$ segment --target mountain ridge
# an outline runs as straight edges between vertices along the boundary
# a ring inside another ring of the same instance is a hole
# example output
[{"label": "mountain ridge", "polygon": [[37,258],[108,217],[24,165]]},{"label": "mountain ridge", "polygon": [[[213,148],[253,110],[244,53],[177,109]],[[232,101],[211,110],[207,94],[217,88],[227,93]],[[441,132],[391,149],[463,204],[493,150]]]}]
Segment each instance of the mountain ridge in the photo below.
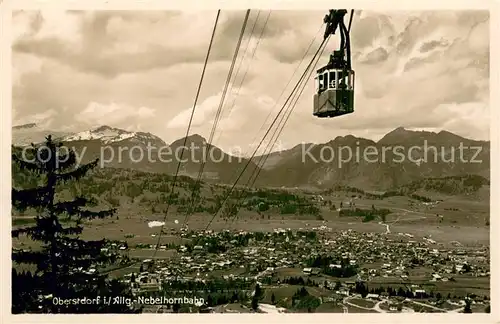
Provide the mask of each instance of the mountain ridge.
[{"label": "mountain ridge", "polygon": [[[415,139],[417,137],[424,139],[433,139],[439,137],[445,137],[455,140],[471,141],[485,143],[489,143],[489,140],[475,140],[464,137],[444,129],[437,132],[422,130],[411,130],[400,126],[386,134],[377,141],[362,137],[358,137],[351,134],[336,137],[326,142],[314,143],[310,142],[297,144],[291,148],[278,151],[271,151],[268,155],[273,155],[293,150],[295,150],[302,145],[323,145],[328,143],[341,141],[345,143],[355,140],[380,144],[396,144],[407,138]],[[125,135],[123,139],[136,134],[144,136],[149,136],[157,139],[167,145],[172,146],[175,142],[176,146],[183,142],[185,136],[173,141],[169,144],[162,138],[149,132],[134,131],[130,131],[106,125],[97,126],[85,131],[73,133],[58,130],[54,131],[49,129],[39,128],[39,125],[35,123],[28,123],[12,126],[12,131],[39,129],[48,133],[63,134],[68,134],[63,137],[58,139],[65,141],[71,141],[91,139],[86,137],[91,137],[98,138],[97,133],[102,133],[107,131],[116,132],[117,135]],[[188,135],[189,142],[193,141],[197,143],[207,143],[206,139],[198,133]],[[255,155],[256,158],[267,154]],[[13,145],[19,146],[13,139]],[[103,140],[106,142],[114,142],[111,140]],[[101,137],[106,137],[106,134],[101,134]],[[120,141],[120,137],[113,141]],[[41,142],[45,139],[43,138],[38,141]]]},{"label": "mountain ridge", "polygon": [[[407,130],[400,126],[376,141],[351,135],[339,136],[322,144],[310,143],[298,144],[289,149],[254,157],[250,162],[248,158],[234,156],[213,145],[208,145],[206,139],[197,133],[176,140],[168,144],[160,138],[150,133],[140,132],[131,132],[104,125],[88,131],[67,135],[60,138],[78,151],[85,151],[85,161],[99,157],[106,162],[105,166],[123,168],[129,168],[151,172],[175,173],[181,152],[184,161],[181,165],[180,174],[196,178],[204,160],[203,179],[226,183],[232,183],[248,163],[248,166],[238,184],[246,184],[256,169],[260,174],[254,185],[258,186],[306,186],[329,187],[335,185],[348,185],[373,190],[387,190],[428,177],[453,176],[468,174],[477,174],[489,179],[490,162],[489,158],[490,142],[470,140],[445,130],[437,132]],[[466,159],[481,158],[481,163],[450,162],[452,158],[457,158],[455,151],[460,145],[468,147],[481,147],[482,151],[477,154],[469,150],[463,154]],[[360,158],[360,151],[364,154],[369,149],[377,151],[376,157],[384,160],[369,162],[366,157]],[[396,162],[398,146],[408,155],[404,161]],[[158,160],[160,153],[169,153],[170,161]],[[148,151],[156,160],[145,160],[144,155],[147,146]],[[354,156],[344,162],[345,157],[339,156],[343,152],[349,152]],[[29,132],[30,127],[25,127],[22,132]],[[142,149],[134,151],[134,146]],[[331,156],[321,160],[329,153]],[[429,146],[436,146],[435,151]]]},{"label": "mountain ridge", "polygon": [[90,140],[101,140],[105,144],[118,143],[127,140],[133,141],[147,146],[148,144],[154,147],[159,147],[168,145],[161,138],[148,132],[137,132],[127,131],[119,128],[111,127],[107,125],[103,125],[89,130],[76,133],[65,137],[60,140],[63,142],[81,141]]}]

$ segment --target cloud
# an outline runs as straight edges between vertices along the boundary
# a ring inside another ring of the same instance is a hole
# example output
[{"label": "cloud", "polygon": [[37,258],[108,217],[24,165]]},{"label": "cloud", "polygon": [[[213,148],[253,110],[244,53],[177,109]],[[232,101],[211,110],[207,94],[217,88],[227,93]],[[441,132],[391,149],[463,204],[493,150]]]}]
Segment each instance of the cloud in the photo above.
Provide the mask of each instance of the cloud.
[{"label": "cloud", "polygon": [[102,125],[117,125],[122,124],[127,127],[125,122],[142,120],[155,117],[155,110],[147,107],[135,107],[124,104],[118,104],[113,102],[108,104],[104,104],[95,102],[91,102],[85,109],[78,113],[75,117],[76,120],[93,126]]},{"label": "cloud", "polygon": [[32,23],[33,30],[35,30],[34,38],[40,40],[49,38],[56,38],[61,40],[66,43],[70,44],[73,46],[79,47],[82,40],[81,34],[79,32],[80,26],[80,22],[78,18],[70,15],[63,11],[55,9],[56,10],[44,10],[36,14]]},{"label": "cloud", "polygon": [[[47,111],[56,112],[47,116],[51,128],[86,129],[91,124],[107,124],[111,126],[149,131],[171,142],[184,135],[196,93],[215,18],[215,12],[177,12],[173,11],[39,12],[30,11],[15,13],[13,35],[13,106],[16,120],[27,120]],[[314,83],[311,77],[280,138],[284,146],[293,146],[299,142],[327,142],[336,136],[348,134],[376,138],[399,126],[413,127],[446,128],[460,135],[488,139],[488,120],[479,116],[489,116],[489,17],[486,11],[452,11],[390,12],[356,11],[351,28],[353,67],[356,73],[355,114],[333,119],[319,119],[312,116]],[[239,73],[227,99],[216,137],[219,144],[225,147],[248,145],[259,140],[295,85],[322,39],[323,30],[320,26],[326,11],[272,11],[266,23],[268,11],[251,12],[235,71]],[[198,102],[192,131],[208,136],[227,76],[245,11],[222,11]],[[317,67],[327,63],[330,52],[338,47],[338,36],[330,39]],[[230,115],[228,109],[237,98]],[[306,50],[314,39],[307,55]]]},{"label": "cloud", "polygon": [[368,53],[364,59],[361,62],[365,64],[377,64],[382,62],[386,60],[389,56],[387,50],[381,47],[378,48]]},{"label": "cloud", "polygon": [[[268,111],[276,104],[274,100],[267,96],[258,94],[243,88],[232,91],[225,96],[224,107],[218,121],[217,134],[214,138],[214,145],[223,136],[225,137],[232,133],[262,125],[268,115],[262,113]],[[209,138],[221,100],[222,92],[216,95],[208,97],[195,107],[195,111],[191,125],[192,129],[190,133],[197,133]],[[179,135],[184,134],[192,112],[192,106],[184,109],[177,115],[167,123],[166,127],[175,130]],[[239,134],[244,136],[248,135]]]},{"label": "cloud", "polygon": [[[167,68],[176,64],[195,63],[203,62],[207,49],[214,22],[203,18],[208,17],[207,12],[183,13],[174,12],[174,14],[149,12],[141,12],[136,15],[119,12],[95,13],[91,12],[80,15],[69,15],[62,12],[40,12],[45,17],[42,29],[34,34],[15,35],[14,50],[21,53],[30,53],[43,57],[53,59],[86,73],[93,73],[112,78],[123,73],[131,73],[160,68]],[[222,37],[213,52],[212,59],[218,60],[230,58],[229,44]],[[182,30],[183,33],[169,32],[173,30]],[[58,20],[60,15],[64,15],[65,19]],[[57,23],[62,32],[55,27]],[[51,23],[47,23],[47,18]],[[77,23],[80,27],[76,28]],[[169,36],[165,37],[166,32]]]},{"label": "cloud", "polygon": [[[490,119],[489,108],[486,104],[479,102],[471,102],[469,103],[441,105],[438,110],[447,121],[442,126],[443,128],[452,132],[459,133],[463,136],[470,137],[489,138],[490,126]],[[469,120],[474,120],[474,124],[472,126]],[[449,118],[449,116],[454,116],[454,118]]]},{"label": "cloud", "polygon": [[[202,103],[195,108],[195,114],[193,115],[192,126],[194,127],[198,127],[210,122],[210,118],[212,118],[215,116],[220,100],[221,95],[210,96]],[[179,128],[184,129],[189,122],[191,118],[192,112],[192,108],[186,108],[180,113],[167,123],[167,127],[172,128]]]},{"label": "cloud", "polygon": [[[309,27],[312,23],[319,28],[321,24],[325,12],[321,11],[303,11],[273,10],[271,11],[265,10],[254,11],[250,13],[248,24],[250,27],[245,30],[245,37],[260,35],[260,32],[264,29],[262,36],[265,39],[272,39],[273,41],[291,31],[299,33],[301,28],[296,27],[299,21],[301,25]],[[225,39],[235,39],[239,36],[243,20],[246,13],[245,11],[237,11],[227,13],[224,19],[224,23],[221,29],[221,33]],[[251,32],[255,23],[254,33]]]},{"label": "cloud", "polygon": [[449,45],[449,43],[445,40],[432,40],[428,42],[425,42],[420,46],[419,51],[422,53],[424,53],[432,50],[438,47],[445,47]]},{"label": "cloud", "polygon": [[24,37],[28,36],[32,37],[39,32],[43,24],[44,20],[41,12],[33,11],[13,11],[12,20],[12,35],[14,40]]},{"label": "cloud", "polygon": [[36,123],[39,127],[43,128],[47,128],[51,126],[53,124],[54,118],[57,114],[57,113],[54,109],[50,109],[45,111],[36,113],[32,115],[20,117],[16,116],[12,116],[15,118],[13,124],[16,125],[21,125],[31,123]]},{"label": "cloud", "polygon": [[24,54],[17,54],[13,56],[12,82],[14,86],[22,86],[21,83],[22,78],[25,74],[34,73],[40,73],[43,64],[43,60],[34,55]]}]

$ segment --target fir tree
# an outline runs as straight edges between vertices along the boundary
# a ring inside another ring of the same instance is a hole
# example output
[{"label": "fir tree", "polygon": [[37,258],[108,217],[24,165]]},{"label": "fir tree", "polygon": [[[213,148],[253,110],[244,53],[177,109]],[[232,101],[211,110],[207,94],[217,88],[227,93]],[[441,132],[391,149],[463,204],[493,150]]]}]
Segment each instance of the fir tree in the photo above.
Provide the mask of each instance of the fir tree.
[{"label": "fir tree", "polygon": [[[57,196],[57,186],[62,183],[79,180],[97,166],[98,160],[78,167],[75,152],[62,147],[62,143],[55,142],[49,135],[44,144],[37,146],[33,145],[20,157],[13,153],[13,162],[23,172],[39,177],[45,183],[39,187],[33,186],[27,189],[17,189],[13,183],[12,192],[12,204],[14,209],[21,210],[31,209],[36,210],[35,225],[12,229],[13,238],[25,235],[39,244],[39,248],[32,250],[12,250],[12,261],[19,264],[32,264],[36,269],[35,274],[19,273],[12,268],[12,313],[34,312],[49,313],[121,313],[134,311],[125,305],[107,305],[102,302],[104,296],[131,296],[129,289],[117,280],[110,281],[106,276],[99,273],[99,267],[116,261],[116,255],[108,255],[100,251],[106,244],[105,239],[94,241],[85,241],[79,238],[83,230],[83,222],[97,218],[110,217],[115,213],[115,209],[95,212],[85,208],[92,203],[92,198],[78,197],[70,201],[60,201]],[[84,298],[91,299],[100,297],[101,303],[84,303],[74,301]],[[54,303],[54,298],[73,301],[67,305]]]},{"label": "fir tree", "polygon": [[263,294],[262,289],[259,284],[256,284],[255,289],[254,295],[259,299],[262,295]]},{"label": "fir tree", "polygon": [[255,311],[257,311],[259,305],[258,298],[255,296],[253,296],[251,302],[251,308]]},{"label": "fir tree", "polygon": [[472,313],[471,304],[471,300],[467,298],[465,301],[466,304],[464,308],[464,313]]}]

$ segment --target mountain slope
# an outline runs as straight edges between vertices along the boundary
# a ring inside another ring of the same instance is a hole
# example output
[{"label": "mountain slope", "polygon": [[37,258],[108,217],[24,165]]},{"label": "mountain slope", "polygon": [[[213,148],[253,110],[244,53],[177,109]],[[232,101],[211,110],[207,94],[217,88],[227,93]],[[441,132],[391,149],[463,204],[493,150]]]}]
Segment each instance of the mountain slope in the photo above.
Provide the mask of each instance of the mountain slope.
[{"label": "mountain slope", "polygon": [[66,136],[61,140],[64,142],[68,142],[92,140],[99,140],[105,144],[118,143],[127,141],[131,143],[135,143],[138,145],[143,145],[148,146],[148,144],[153,147],[159,147],[166,146],[166,143],[160,138],[150,133],[140,132],[131,132],[105,125],[89,130]]},{"label": "mountain slope", "polygon": [[[44,136],[38,137],[36,143],[42,142],[46,135],[50,134],[64,143],[62,144],[76,152],[78,163],[87,163],[96,159],[100,160],[100,167],[126,168],[142,171],[174,174],[177,170],[178,162],[181,158],[181,154],[184,138],[178,140],[169,145],[160,138],[150,133],[140,132],[132,132],[108,126],[102,126],[82,132],[71,134],[45,131]],[[206,163],[203,170],[202,179],[229,183],[233,182],[247,164],[248,160],[226,154],[220,149],[214,146],[208,146],[205,139],[198,135],[192,135],[187,138],[179,174],[197,178],[201,163],[206,156]],[[257,167],[254,163],[250,162],[238,183],[246,182],[251,174]],[[35,127],[26,126],[22,128],[26,135],[31,131],[37,131]],[[14,140],[12,145],[19,146]],[[13,129],[14,133],[20,129]]]},{"label": "mountain slope", "polygon": [[347,185],[366,189],[381,190],[396,188],[420,179],[469,174],[477,174],[489,179],[490,161],[489,155],[490,149],[490,142],[469,140],[445,131],[439,133],[410,131],[399,128],[388,134],[378,142],[352,136],[339,137],[327,143],[306,147],[301,147],[301,155],[288,154],[289,158],[283,160],[275,167],[267,170],[267,177],[260,177],[256,183],[260,186],[298,186],[313,185],[321,187],[330,187],[334,185]]},{"label": "mountain slope", "polygon": [[[257,172],[258,168],[256,164],[256,158],[251,161],[246,158],[233,156],[224,152],[218,147],[208,144],[206,140],[198,134],[194,134],[187,137],[177,140],[170,144],[169,151],[173,160],[178,161],[182,159],[181,170],[181,174],[196,177],[200,171],[200,168],[204,161],[203,171],[205,178],[216,180],[226,183],[233,183],[243,171],[238,184],[245,184],[253,173]],[[175,163],[176,168],[178,163]]]},{"label": "mountain slope", "polygon": [[[177,171],[177,166],[183,152],[179,174],[197,178],[202,161],[206,161],[203,172],[203,179],[232,184],[246,166],[245,171],[238,181],[238,185],[245,185],[251,176],[259,170],[257,164],[266,161],[255,184],[259,186],[286,187],[311,186],[327,188],[338,185],[343,185],[369,190],[385,190],[398,188],[423,179],[468,175],[478,175],[490,179],[490,143],[486,141],[478,141],[467,139],[446,131],[437,132],[410,131],[400,127],[390,132],[377,142],[350,135],[336,138],[324,144],[300,144],[291,149],[255,157],[249,162],[246,158],[229,155],[217,147],[208,145],[203,137],[195,134],[175,141],[168,145],[160,138],[150,133],[132,132],[106,126],[74,134],[66,134],[63,138],[65,145],[75,149],[79,160],[84,163],[99,157],[101,167],[128,168],[143,171],[173,174]],[[22,131],[26,134],[39,131],[33,124],[13,129],[13,133]]]},{"label": "mountain slope", "polygon": [[306,150],[310,147],[316,145],[312,143],[307,143],[305,144],[300,144],[290,149],[270,153],[266,155],[255,156],[252,160],[265,170],[269,170],[278,167],[290,159],[294,159],[301,154],[303,149]]}]

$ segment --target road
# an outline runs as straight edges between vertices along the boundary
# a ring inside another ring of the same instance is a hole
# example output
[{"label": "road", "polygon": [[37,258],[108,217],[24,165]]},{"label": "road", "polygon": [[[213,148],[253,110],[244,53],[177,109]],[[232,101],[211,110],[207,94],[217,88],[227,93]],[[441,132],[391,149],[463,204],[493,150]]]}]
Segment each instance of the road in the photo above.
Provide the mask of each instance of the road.
[{"label": "road", "polygon": [[418,305],[430,308],[436,310],[443,312],[446,311],[442,309],[431,305],[415,301],[416,300],[412,300],[411,302]]},{"label": "road", "polygon": [[122,271],[129,268],[136,267],[139,262],[133,262],[133,263],[126,265],[119,266],[119,267],[108,270],[101,272],[100,271],[100,275],[107,275],[113,272],[118,271]]},{"label": "road", "polygon": [[[433,217],[436,215],[434,214],[424,212],[414,211],[403,208],[394,207],[388,206],[379,206],[382,207],[388,208],[392,210],[397,210],[402,212],[395,221],[394,221],[390,223],[379,222],[378,224],[386,227],[386,231],[385,234],[391,234],[391,231],[390,226],[402,221],[412,221],[416,220],[425,219],[429,217]],[[407,215],[408,213],[417,214],[415,215],[420,215],[422,216],[403,218],[402,217]],[[449,241],[449,243],[453,243],[460,246],[463,246],[463,244],[455,240],[453,241]],[[366,207],[370,207],[372,206],[361,204],[358,205],[361,206]]]},{"label": "road", "polygon": [[388,312],[380,308],[380,304],[389,301],[387,300],[382,300],[378,302],[374,305],[373,310],[374,310],[380,313],[385,313]]},{"label": "road", "polygon": [[[361,309],[367,310],[371,310],[375,311],[379,313],[387,313],[387,311],[380,308],[380,305],[389,301],[388,299],[383,299],[379,301],[371,308],[361,306],[350,302],[349,300],[353,298],[352,296],[350,297],[345,297],[343,300],[343,305],[344,313],[348,313],[348,308],[344,305],[347,305]],[[433,309],[441,312],[450,313],[457,313],[463,311],[463,306],[453,310],[447,310],[413,300],[409,298],[409,301],[417,305]],[[408,312],[415,312],[411,308],[403,307],[403,311]]]},{"label": "road", "polygon": [[[398,207],[394,207],[390,205],[385,205],[387,206],[381,205],[377,205],[377,207],[386,208],[392,210],[396,210],[404,212],[405,214],[410,213],[420,215],[422,215],[423,218],[426,218],[428,216],[435,216],[435,214],[429,213],[424,212],[414,211],[407,209]],[[370,207],[371,209],[372,205],[358,204],[357,204],[355,206]]]},{"label": "road", "polygon": [[411,302],[418,305],[434,309],[442,312],[451,313],[458,313],[460,312],[465,308],[461,306],[461,307],[451,310],[447,310],[430,305],[423,303],[418,302],[414,300],[411,301]]},{"label": "road", "polygon": [[345,297],[342,302],[343,312],[346,313],[350,313],[348,312],[348,308],[345,304],[347,303],[347,299],[350,297]]},{"label": "road", "polygon": [[351,297],[347,297],[343,299],[343,303],[348,305],[354,307],[366,310],[373,310],[380,313],[384,313],[387,312],[383,310],[378,306],[382,303],[386,301],[387,300],[383,300],[378,302],[373,306],[375,307],[369,308],[365,307],[349,302],[349,299],[353,298]]},{"label": "road", "polygon": [[389,225],[390,224],[386,224],[382,222],[377,223],[384,226],[386,226],[386,230],[385,234],[389,234],[391,233]]},{"label": "road", "polygon": [[[394,210],[401,211],[403,215],[399,215],[397,219],[391,223],[389,224],[388,224],[381,222],[377,223],[386,227],[386,233],[384,234],[389,234],[391,233],[390,229],[390,225],[392,225],[400,221],[405,221],[410,220],[410,221],[422,219],[426,219],[429,216],[434,216],[434,214],[416,211],[413,211],[408,209],[390,206],[382,206],[382,205],[378,207],[387,208]],[[402,218],[400,217],[405,216],[409,213],[420,215],[423,215],[419,217]],[[368,207],[372,207],[370,205],[360,204],[356,204],[356,206]]]},{"label": "road", "polygon": [[[271,271],[267,270],[264,270],[255,275],[254,278],[256,280],[258,280],[258,278],[267,273]],[[282,267],[278,267],[274,268],[274,272],[275,271],[282,268],[287,268],[284,266],[280,266]]]},{"label": "road", "polygon": [[265,313],[281,313],[285,310],[283,308],[279,308],[273,305],[267,304],[259,304],[258,306],[259,310]]}]

